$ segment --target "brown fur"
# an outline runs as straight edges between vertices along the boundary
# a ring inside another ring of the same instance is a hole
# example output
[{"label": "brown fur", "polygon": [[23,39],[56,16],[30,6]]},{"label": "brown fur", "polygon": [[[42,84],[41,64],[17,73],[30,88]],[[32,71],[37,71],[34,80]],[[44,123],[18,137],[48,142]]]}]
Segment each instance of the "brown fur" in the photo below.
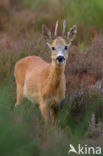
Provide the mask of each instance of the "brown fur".
[{"label": "brown fur", "polygon": [[[43,117],[45,121],[52,121],[54,124],[54,122],[56,118],[56,113],[55,108],[62,99],[65,98],[65,77],[64,73],[66,61],[68,57],[68,51],[65,51],[63,56],[65,57],[65,62],[62,64],[58,64],[56,61],[58,51],[57,49],[61,47],[64,49],[68,44],[66,40],[65,39],[61,37],[58,37],[50,43],[48,44],[51,50],[53,45],[56,49],[55,51],[52,51],[52,56],[51,54],[52,61],[50,64],[41,59],[40,57],[36,56],[32,56],[26,57],[18,61],[15,66],[14,76],[15,76],[17,88],[17,99],[16,106],[20,104],[20,103],[24,96],[32,101],[37,101],[39,104],[40,109]],[[47,35],[50,39],[50,33],[48,33],[48,29],[45,29],[45,35],[47,30]],[[71,31],[70,33],[70,34],[72,38]]]},{"label": "brown fur", "polygon": [[[59,65],[56,66],[52,64],[49,64],[38,57],[36,56],[29,56],[18,61],[15,66],[15,71],[14,73],[16,81],[17,87],[17,101],[16,105],[19,105],[23,97],[27,97],[33,101],[36,100],[40,105],[40,109],[45,120],[50,120],[54,121],[56,117],[55,110],[53,110],[55,106],[59,103],[59,101],[65,97],[65,84],[64,69],[63,67],[59,67]],[[50,113],[49,111],[50,109]]]}]

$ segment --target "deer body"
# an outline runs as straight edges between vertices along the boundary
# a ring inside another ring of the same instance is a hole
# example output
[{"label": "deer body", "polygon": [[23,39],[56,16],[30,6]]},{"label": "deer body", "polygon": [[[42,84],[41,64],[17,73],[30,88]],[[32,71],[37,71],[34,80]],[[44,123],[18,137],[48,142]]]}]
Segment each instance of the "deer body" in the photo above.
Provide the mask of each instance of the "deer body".
[{"label": "deer body", "polygon": [[[55,108],[62,99],[65,98],[65,88],[66,90],[65,83],[65,76],[64,74],[66,62],[68,56],[67,50],[67,48],[64,49],[65,46],[67,46],[67,44],[66,40],[61,37],[58,37],[50,43],[48,43],[49,47],[54,51],[52,54],[52,61],[50,64],[41,59],[40,57],[36,56],[29,56],[22,59],[17,62],[15,66],[15,70],[14,73],[16,81],[17,87],[17,100],[16,105],[19,105],[24,96],[25,97],[32,101],[37,101],[39,104],[40,109],[43,117],[45,121],[50,121],[54,122],[56,118],[56,113]],[[55,48],[59,50],[57,52],[55,49]]]}]

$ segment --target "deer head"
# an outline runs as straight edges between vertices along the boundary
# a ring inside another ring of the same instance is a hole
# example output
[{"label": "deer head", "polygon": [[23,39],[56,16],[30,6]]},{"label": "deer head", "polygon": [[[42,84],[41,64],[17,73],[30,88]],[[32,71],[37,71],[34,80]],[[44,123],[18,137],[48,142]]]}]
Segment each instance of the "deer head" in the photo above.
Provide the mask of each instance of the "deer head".
[{"label": "deer head", "polygon": [[58,20],[56,23],[54,34],[53,38],[50,31],[44,24],[42,27],[43,36],[44,36],[47,41],[47,45],[48,45],[51,51],[52,55],[52,61],[56,63],[54,64],[61,64],[61,65],[65,64],[68,57],[68,51],[72,42],[75,38],[77,33],[77,28],[75,24],[72,28],[71,28],[67,34],[67,36],[65,36],[65,33],[66,23],[64,19],[63,25],[63,29],[62,34],[61,36],[57,36],[58,32]]}]

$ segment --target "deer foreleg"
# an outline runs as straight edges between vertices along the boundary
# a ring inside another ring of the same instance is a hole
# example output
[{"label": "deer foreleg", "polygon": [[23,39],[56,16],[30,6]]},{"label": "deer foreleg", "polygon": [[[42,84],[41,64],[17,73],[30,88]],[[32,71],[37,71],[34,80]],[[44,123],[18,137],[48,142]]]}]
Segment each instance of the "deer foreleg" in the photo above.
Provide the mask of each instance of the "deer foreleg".
[{"label": "deer foreleg", "polygon": [[41,102],[40,105],[40,109],[42,116],[46,122],[50,122],[50,112],[48,106],[43,102]]}]

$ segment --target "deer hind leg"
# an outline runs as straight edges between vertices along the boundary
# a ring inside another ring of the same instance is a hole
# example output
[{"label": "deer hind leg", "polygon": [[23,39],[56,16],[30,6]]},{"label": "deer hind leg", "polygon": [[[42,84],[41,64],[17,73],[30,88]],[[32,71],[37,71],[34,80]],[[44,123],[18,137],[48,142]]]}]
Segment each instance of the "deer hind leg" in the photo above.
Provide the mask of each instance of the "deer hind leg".
[{"label": "deer hind leg", "polygon": [[21,102],[23,98],[23,85],[19,84],[17,84],[17,100],[15,106],[19,105]]}]

